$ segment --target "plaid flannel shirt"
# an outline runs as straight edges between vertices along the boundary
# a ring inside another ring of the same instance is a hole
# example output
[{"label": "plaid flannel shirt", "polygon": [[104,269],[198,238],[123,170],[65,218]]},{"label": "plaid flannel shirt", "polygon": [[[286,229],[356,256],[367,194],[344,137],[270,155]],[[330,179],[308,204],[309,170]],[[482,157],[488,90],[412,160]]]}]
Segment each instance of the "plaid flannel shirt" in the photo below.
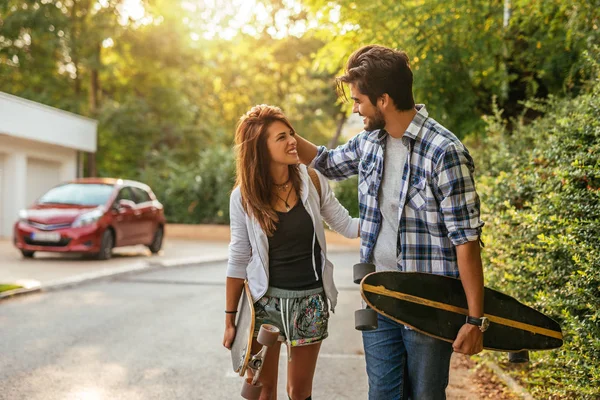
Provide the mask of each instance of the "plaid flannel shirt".
[{"label": "plaid flannel shirt", "polygon": [[[483,223],[480,219],[480,204],[473,177],[474,163],[467,150],[457,137],[429,116],[424,105],[416,105],[417,113],[405,133],[402,140],[408,148],[408,156],[403,170],[399,204],[399,226],[397,238],[397,266],[399,270],[433,273],[457,277],[459,274],[455,246],[479,239]],[[329,179],[340,180],[359,174],[358,192],[361,228],[361,245],[360,254],[361,262],[372,262],[373,249],[378,236],[382,220],[378,202],[378,196],[383,173],[386,136],[385,130],[362,131],[347,143],[331,150],[321,146],[311,165]]]}]

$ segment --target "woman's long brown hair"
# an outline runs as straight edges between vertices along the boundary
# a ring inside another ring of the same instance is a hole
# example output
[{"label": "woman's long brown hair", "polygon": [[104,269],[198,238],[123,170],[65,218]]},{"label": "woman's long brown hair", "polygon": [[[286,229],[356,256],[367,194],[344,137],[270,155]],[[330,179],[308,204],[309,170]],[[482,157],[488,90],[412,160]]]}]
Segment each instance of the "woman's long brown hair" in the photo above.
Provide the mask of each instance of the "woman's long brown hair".
[{"label": "woman's long brown hair", "polygon": [[[268,236],[272,236],[275,230],[278,217],[271,204],[272,193],[274,186],[270,170],[270,157],[266,143],[268,135],[267,131],[270,125],[278,120],[293,130],[292,126],[280,108],[263,104],[255,106],[240,118],[235,135],[235,142],[237,154],[236,161],[236,186],[240,187],[243,207],[247,214],[254,217]],[[300,186],[301,180],[298,165],[289,165],[289,172],[290,180],[300,199]]]}]

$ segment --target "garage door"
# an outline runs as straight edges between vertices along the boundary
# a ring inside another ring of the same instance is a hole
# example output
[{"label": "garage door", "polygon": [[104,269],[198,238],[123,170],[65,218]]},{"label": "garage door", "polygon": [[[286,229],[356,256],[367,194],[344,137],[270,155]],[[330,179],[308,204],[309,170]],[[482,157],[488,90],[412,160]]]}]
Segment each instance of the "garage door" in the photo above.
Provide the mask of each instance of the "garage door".
[{"label": "garage door", "polygon": [[61,165],[60,163],[36,159],[32,158],[28,158],[27,163],[27,181],[26,204],[29,206],[42,195],[51,188],[60,183],[60,171]]},{"label": "garage door", "polygon": [[5,200],[4,200],[7,195],[4,190],[3,182],[4,178],[4,160],[5,156],[2,154],[0,154],[0,237],[8,235],[8,232],[4,232],[4,224],[5,222],[3,217],[4,211],[4,206]]}]

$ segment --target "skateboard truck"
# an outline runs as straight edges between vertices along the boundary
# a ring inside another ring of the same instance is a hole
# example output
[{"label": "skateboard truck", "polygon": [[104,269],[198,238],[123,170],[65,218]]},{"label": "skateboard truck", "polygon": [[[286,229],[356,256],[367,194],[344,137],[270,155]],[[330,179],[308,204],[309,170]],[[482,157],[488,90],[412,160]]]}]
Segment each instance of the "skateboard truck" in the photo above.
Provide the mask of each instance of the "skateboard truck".
[{"label": "skateboard truck", "polygon": [[526,350],[518,352],[509,352],[508,354],[509,362],[514,364],[525,363],[529,362],[529,352]]},{"label": "skateboard truck", "polygon": [[241,394],[242,398],[251,400],[255,400],[259,398],[262,390],[262,384],[258,381],[266,355],[268,348],[277,342],[280,332],[278,328],[272,325],[267,324],[263,324],[260,328],[257,339],[257,342],[262,345],[261,351],[251,356],[250,360],[248,361],[247,368],[253,371],[253,376],[245,379],[242,387]]},{"label": "skateboard truck", "polygon": [[[364,309],[355,310],[355,330],[365,331],[374,330],[378,328],[377,313],[368,306]],[[354,283],[359,284],[366,275],[375,272],[376,268],[373,264],[365,263],[359,263],[354,265],[353,270],[353,279]]]}]

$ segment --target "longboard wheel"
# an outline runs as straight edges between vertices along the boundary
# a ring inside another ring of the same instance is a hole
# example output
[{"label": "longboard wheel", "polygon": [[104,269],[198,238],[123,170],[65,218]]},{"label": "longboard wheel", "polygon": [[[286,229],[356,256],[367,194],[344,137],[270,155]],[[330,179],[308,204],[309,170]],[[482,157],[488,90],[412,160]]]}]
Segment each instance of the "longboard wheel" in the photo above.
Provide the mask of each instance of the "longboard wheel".
[{"label": "longboard wheel", "polygon": [[375,265],[368,263],[358,263],[353,266],[353,282],[357,284],[361,284],[360,283],[364,277],[368,274],[376,271],[376,269]]},{"label": "longboard wheel", "polygon": [[241,392],[241,397],[245,399],[251,400],[255,400],[259,399],[262,389],[262,385],[259,381],[254,385],[252,385],[252,378],[248,378],[244,380]]},{"label": "longboard wheel", "polygon": [[279,336],[280,330],[276,327],[272,325],[268,324],[263,324],[260,328],[257,338],[258,343],[264,346],[270,347],[277,342]]},{"label": "longboard wheel", "polygon": [[374,330],[378,328],[377,313],[373,310],[369,308],[365,309],[360,309],[355,311],[355,330],[365,331]]},{"label": "longboard wheel", "polygon": [[529,362],[529,353],[526,349],[525,351],[515,352],[509,352],[508,356],[510,364],[511,363],[525,363]]}]

